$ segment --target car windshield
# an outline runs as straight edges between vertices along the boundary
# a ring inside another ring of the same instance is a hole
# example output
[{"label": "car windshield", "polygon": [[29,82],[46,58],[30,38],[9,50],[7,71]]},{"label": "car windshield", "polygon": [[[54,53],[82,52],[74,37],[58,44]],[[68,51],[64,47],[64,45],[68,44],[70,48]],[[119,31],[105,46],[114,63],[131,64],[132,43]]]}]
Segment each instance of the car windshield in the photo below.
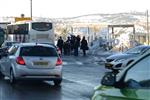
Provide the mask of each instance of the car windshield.
[{"label": "car windshield", "polygon": [[51,29],[52,29],[52,23],[47,23],[49,22],[45,23],[47,22],[36,22],[32,23],[32,29],[39,31],[47,31]]},{"label": "car windshield", "polygon": [[25,47],[21,47],[20,56],[47,56],[45,57],[57,56],[57,53],[55,49],[50,47],[36,46],[29,46]]},{"label": "car windshield", "polygon": [[122,53],[131,54],[139,54],[145,51],[146,50],[148,50],[148,47],[137,47],[129,49],[126,51]]}]

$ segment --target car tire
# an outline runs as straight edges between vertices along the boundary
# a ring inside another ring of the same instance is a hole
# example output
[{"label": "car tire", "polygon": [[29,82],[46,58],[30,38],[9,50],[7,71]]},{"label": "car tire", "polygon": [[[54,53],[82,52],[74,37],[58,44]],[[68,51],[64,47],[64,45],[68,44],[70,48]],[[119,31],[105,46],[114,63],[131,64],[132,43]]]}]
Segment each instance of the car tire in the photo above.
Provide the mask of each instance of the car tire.
[{"label": "car tire", "polygon": [[15,80],[13,69],[11,69],[10,72],[10,82],[11,84],[15,84],[16,82],[16,78]]},{"label": "car tire", "polygon": [[54,85],[59,86],[61,84],[62,80],[63,79],[58,79],[60,80],[54,80]]}]

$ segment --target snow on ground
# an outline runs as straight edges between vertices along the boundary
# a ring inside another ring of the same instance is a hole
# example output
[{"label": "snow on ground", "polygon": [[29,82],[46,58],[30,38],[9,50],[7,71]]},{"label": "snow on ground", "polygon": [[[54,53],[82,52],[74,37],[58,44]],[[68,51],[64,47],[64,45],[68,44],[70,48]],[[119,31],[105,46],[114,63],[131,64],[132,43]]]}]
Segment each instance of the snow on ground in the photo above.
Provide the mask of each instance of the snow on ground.
[{"label": "snow on ground", "polygon": [[105,50],[102,46],[101,48],[99,44],[100,44],[100,41],[98,40],[96,41],[94,41],[92,46],[90,46],[88,52],[87,50],[87,54],[92,56],[92,58],[88,59],[88,62],[95,63],[95,62],[101,64],[103,64],[105,60],[106,56],[107,58],[108,56],[116,53],[116,51],[109,50]]}]

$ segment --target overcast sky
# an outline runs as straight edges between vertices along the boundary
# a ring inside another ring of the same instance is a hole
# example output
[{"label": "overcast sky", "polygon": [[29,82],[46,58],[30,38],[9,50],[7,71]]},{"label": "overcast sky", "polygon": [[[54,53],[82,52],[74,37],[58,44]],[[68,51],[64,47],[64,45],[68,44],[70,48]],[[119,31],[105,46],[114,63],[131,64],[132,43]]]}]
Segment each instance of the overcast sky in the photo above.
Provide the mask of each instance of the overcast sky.
[{"label": "overcast sky", "polygon": [[[65,17],[72,17],[89,14],[106,13],[113,13],[126,12],[137,11],[142,12],[146,12],[147,9],[150,10],[150,0],[32,0],[33,4],[33,16],[40,17],[60,18]],[[18,17],[23,13],[27,17],[31,16],[30,15],[30,0],[0,0],[0,17],[9,16],[14,16]]]}]

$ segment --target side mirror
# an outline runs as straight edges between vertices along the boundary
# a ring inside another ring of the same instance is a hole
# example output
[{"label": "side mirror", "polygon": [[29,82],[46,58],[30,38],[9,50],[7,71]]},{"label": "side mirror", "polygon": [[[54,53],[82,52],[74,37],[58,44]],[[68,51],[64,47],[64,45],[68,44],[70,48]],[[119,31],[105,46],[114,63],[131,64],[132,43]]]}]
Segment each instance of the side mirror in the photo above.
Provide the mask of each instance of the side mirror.
[{"label": "side mirror", "polygon": [[[138,88],[142,88],[141,87],[140,83],[135,80],[131,79],[130,79],[125,83],[127,87],[134,88],[134,89]],[[148,82],[146,81],[145,81],[146,84]],[[143,82],[143,83],[144,83],[144,82]]]},{"label": "side mirror", "polygon": [[101,82],[102,85],[110,86],[114,86],[116,82],[116,75],[114,73],[110,72],[109,72],[105,74],[102,79]]}]

